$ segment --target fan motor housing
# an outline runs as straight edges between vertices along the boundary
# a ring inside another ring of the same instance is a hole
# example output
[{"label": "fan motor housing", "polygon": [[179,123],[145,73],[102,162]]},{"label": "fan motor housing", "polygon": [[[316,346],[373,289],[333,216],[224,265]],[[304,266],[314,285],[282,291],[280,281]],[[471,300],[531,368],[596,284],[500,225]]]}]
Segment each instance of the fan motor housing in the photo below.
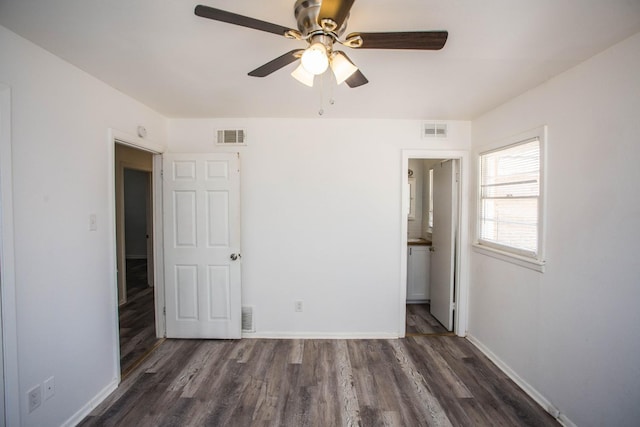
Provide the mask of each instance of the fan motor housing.
[{"label": "fan motor housing", "polygon": [[[294,12],[299,31],[305,36],[315,32],[325,32],[318,21],[318,17],[320,10],[322,0],[297,0],[294,7]],[[341,27],[332,32],[337,36],[341,36],[346,30],[348,19],[348,15]]]}]

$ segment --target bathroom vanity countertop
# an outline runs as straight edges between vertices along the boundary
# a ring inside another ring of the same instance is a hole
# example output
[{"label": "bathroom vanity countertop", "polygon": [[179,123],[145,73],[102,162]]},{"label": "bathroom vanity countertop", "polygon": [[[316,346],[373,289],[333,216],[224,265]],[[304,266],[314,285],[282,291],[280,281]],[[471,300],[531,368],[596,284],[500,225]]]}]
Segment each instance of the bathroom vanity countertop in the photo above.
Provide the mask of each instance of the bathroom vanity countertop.
[{"label": "bathroom vanity countertop", "polygon": [[432,246],[432,241],[421,238],[409,238],[407,242],[408,245],[413,246]]}]

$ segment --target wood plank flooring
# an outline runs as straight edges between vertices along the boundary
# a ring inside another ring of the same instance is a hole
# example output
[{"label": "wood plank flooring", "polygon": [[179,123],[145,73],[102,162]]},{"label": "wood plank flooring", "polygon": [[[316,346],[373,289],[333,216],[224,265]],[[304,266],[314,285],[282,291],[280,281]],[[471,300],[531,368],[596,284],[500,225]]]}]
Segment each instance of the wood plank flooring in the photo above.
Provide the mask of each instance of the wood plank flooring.
[{"label": "wood plank flooring", "polygon": [[140,358],[145,356],[159,341],[156,336],[155,325],[154,298],[154,288],[148,286],[146,271],[146,260],[127,260],[127,302],[119,308],[120,342],[120,355],[121,371],[124,376],[139,362]]},{"label": "wood plank flooring", "polygon": [[465,339],[453,336],[415,336],[404,339],[338,340],[285,340],[279,339],[205,340],[166,340],[122,382],[120,386],[79,425],[84,426],[423,426],[550,426],[559,424]]},{"label": "wood plank flooring", "polygon": [[445,327],[436,320],[430,313],[430,304],[406,304],[406,336],[423,335],[447,334],[448,332]]}]

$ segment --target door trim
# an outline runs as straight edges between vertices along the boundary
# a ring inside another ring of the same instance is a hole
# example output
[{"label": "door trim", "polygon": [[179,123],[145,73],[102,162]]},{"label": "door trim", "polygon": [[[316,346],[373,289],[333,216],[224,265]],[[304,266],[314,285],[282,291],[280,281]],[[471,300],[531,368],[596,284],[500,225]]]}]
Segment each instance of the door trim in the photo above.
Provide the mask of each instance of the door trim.
[{"label": "door trim", "polygon": [[119,328],[119,313],[117,274],[116,209],[115,202],[116,198],[115,175],[116,168],[115,157],[115,144],[121,144],[153,153],[153,166],[152,170],[153,184],[154,249],[155,287],[155,303],[156,333],[158,337],[164,337],[165,332],[163,312],[164,304],[164,277],[159,268],[162,264],[162,188],[161,165],[161,155],[164,151],[164,147],[158,144],[109,127],[107,138],[107,175],[108,195],[107,220],[108,228],[107,233],[110,237],[108,251],[110,268],[111,297],[114,331],[112,344],[115,370],[113,377],[117,384],[121,382],[120,361]]},{"label": "door trim", "polygon": [[5,410],[4,419],[0,420],[8,425],[20,425],[20,413],[17,341],[17,326],[14,245],[12,166],[11,123],[11,90],[9,86],[0,83],[0,208],[0,254],[2,266],[2,271],[0,292],[2,339],[0,350],[2,354],[3,370],[4,388]]},{"label": "door trim", "polygon": [[409,198],[408,187],[405,183],[409,168],[409,159],[459,159],[460,184],[458,198],[458,218],[457,227],[459,231],[456,243],[456,263],[455,274],[458,279],[456,284],[455,297],[454,334],[463,337],[467,335],[468,327],[469,264],[470,253],[469,226],[469,197],[470,175],[470,152],[462,150],[426,150],[402,150],[402,159],[400,180],[401,184],[401,198],[400,269],[398,313],[399,311],[398,328],[400,337],[404,337],[406,333],[406,290],[407,268],[407,241],[408,225],[406,219],[409,208],[406,202]]}]

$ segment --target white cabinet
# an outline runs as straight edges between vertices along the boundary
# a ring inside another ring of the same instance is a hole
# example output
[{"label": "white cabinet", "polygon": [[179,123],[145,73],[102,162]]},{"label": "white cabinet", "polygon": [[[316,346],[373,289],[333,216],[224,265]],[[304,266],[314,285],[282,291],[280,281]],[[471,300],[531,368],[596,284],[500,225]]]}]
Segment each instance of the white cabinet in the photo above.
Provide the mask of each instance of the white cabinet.
[{"label": "white cabinet", "polygon": [[407,286],[407,302],[423,302],[430,299],[429,291],[430,246],[420,245],[409,245],[408,250]]}]

